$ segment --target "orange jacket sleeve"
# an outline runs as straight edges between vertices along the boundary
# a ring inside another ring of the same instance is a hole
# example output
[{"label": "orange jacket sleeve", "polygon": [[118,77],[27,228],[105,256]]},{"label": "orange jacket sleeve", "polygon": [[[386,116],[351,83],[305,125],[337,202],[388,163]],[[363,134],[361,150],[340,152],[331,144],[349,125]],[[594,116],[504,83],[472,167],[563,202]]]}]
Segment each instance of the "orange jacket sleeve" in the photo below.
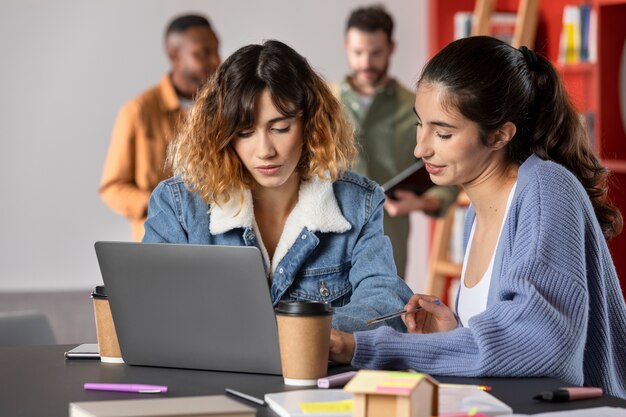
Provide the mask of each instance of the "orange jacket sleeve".
[{"label": "orange jacket sleeve", "polygon": [[116,212],[132,220],[140,220],[145,218],[151,190],[144,190],[139,188],[135,179],[136,167],[136,140],[139,133],[140,111],[135,102],[130,102],[120,110],[113,130],[111,142],[106,159],[100,184],[99,193],[104,203]]}]

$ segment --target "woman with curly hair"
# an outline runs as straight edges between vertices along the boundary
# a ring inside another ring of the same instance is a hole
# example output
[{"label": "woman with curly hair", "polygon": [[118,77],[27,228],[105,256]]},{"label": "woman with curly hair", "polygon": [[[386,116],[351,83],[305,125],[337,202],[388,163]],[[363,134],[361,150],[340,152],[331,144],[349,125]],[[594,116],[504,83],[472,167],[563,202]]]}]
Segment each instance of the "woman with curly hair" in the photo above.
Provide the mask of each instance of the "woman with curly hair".
[{"label": "woman with curly hair", "polygon": [[592,150],[584,128],[554,67],[547,59],[524,47],[517,49],[492,37],[471,37],[453,42],[428,61],[418,82],[414,109],[418,126],[415,156],[422,158],[432,180],[439,185],[461,184],[472,202],[466,222],[466,250],[455,312],[429,295],[415,295],[406,306],[407,312],[421,305],[421,311],[404,315],[409,335],[382,328],[350,335],[334,331],[331,336],[331,359],[367,368],[415,369],[438,375],[512,377],[550,376],[558,378],[570,384],[600,386],[610,395],[626,398],[626,306],[606,241],[622,231],[623,217],[607,198],[607,171]]},{"label": "woman with curly hair", "polygon": [[[176,176],[161,183],[151,195],[143,242],[160,242],[252,246],[258,247],[264,258],[272,301],[301,299],[328,302],[336,307],[332,327],[349,332],[367,328],[367,319],[401,309],[413,294],[396,274],[391,247],[382,227],[384,193],[374,182],[347,170],[356,154],[352,131],[337,101],[325,83],[301,56],[290,47],[278,41],[267,41],[262,44],[245,46],[231,55],[201,90],[185,126],[170,148],[168,159]],[[405,328],[402,321],[398,319],[390,324],[397,329]]]}]

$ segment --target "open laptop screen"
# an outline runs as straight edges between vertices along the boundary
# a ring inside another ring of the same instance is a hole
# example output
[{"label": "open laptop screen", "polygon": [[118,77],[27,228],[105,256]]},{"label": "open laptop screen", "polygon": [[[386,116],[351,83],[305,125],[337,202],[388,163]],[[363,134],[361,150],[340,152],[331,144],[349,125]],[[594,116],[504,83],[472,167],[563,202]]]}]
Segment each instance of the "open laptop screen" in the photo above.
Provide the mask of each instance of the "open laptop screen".
[{"label": "open laptop screen", "polygon": [[95,247],[123,358],[127,364],[271,374],[281,375],[280,358],[276,323],[260,251],[254,247],[177,244],[160,244],[117,242],[96,242]]}]

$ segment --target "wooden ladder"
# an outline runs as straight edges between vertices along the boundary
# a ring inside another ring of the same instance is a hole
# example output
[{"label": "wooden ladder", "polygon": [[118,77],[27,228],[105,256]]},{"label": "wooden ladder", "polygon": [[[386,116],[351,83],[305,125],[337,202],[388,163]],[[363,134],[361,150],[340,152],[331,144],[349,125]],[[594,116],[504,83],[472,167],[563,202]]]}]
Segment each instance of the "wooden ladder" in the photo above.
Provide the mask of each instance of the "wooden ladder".
[{"label": "wooden ladder", "polygon": [[[534,48],[538,19],[538,14],[539,0],[519,0],[512,46],[518,48],[521,46],[526,46],[531,49],[535,49]],[[476,0],[474,12],[474,17],[471,32],[471,36],[482,35],[490,35],[490,19],[495,7],[497,0]]]},{"label": "wooden ladder", "polygon": [[466,194],[462,191],[459,195],[455,203],[450,206],[445,216],[435,220],[434,225],[433,233],[425,293],[439,297],[445,303],[449,302],[446,292],[446,290],[451,279],[457,279],[461,277],[462,267],[462,263],[451,260],[450,255],[450,244],[455,215],[457,211],[457,207],[465,207],[469,205],[469,200]]}]

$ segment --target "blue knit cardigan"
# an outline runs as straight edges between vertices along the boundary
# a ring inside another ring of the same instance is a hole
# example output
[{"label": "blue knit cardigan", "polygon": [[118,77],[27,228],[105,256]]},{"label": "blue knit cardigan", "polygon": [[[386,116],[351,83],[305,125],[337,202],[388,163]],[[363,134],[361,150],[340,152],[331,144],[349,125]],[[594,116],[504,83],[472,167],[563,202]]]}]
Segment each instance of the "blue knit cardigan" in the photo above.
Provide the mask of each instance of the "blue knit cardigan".
[{"label": "blue knit cardigan", "polygon": [[[515,194],[498,244],[486,310],[470,319],[468,328],[460,327],[448,332],[427,334],[403,334],[386,327],[371,331],[355,333],[356,349],[352,363],[354,367],[381,369],[414,369],[434,375],[522,377],[543,376],[555,377],[575,385],[601,386],[610,395],[626,398],[626,307],[611,257],[587,193],[574,175],[562,166],[533,155],[520,166]],[[470,207],[466,224],[466,242],[475,214]]]}]

